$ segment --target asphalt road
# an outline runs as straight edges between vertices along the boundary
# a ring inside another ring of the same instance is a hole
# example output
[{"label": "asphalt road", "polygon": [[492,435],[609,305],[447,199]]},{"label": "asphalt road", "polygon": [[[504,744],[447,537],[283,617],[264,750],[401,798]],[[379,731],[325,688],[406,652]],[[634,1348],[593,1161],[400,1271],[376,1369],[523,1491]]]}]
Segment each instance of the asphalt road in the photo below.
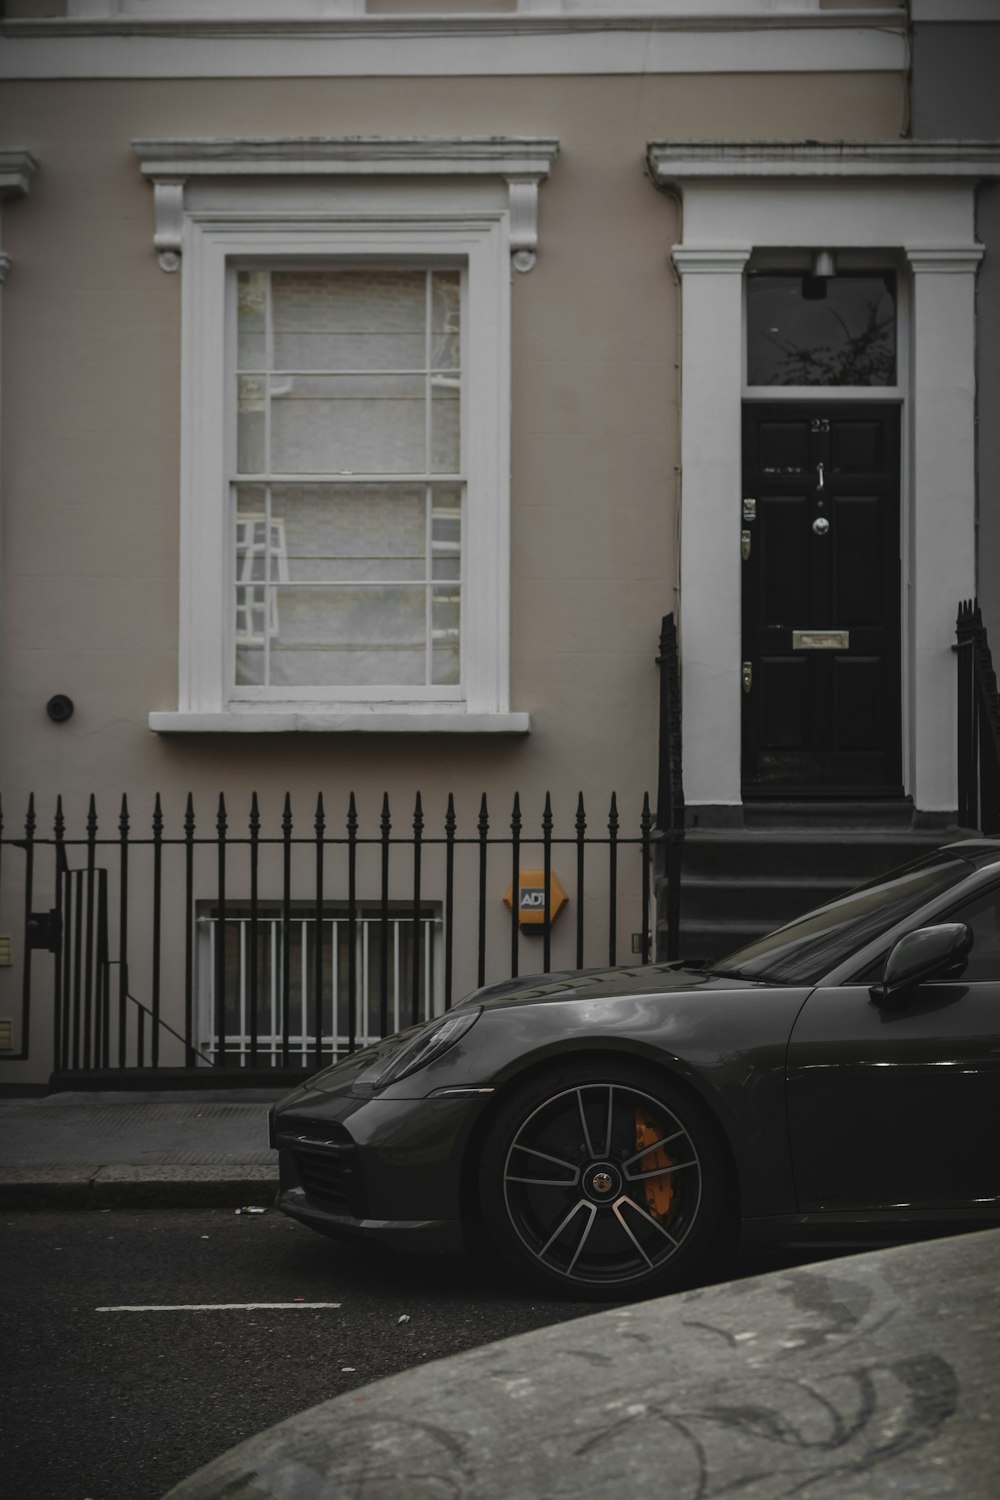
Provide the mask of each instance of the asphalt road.
[{"label": "asphalt road", "polygon": [[[274,1212],[247,1218],[226,1211],[8,1212],[0,1221],[0,1336],[3,1352],[2,1481],[5,1500],[157,1500],[178,1480],[236,1443],[295,1412],[389,1374],[500,1338],[598,1310],[603,1304],[543,1300],[493,1268],[468,1262],[406,1261],[341,1249]],[[289,1308],[162,1310],[208,1303],[293,1303]],[[301,1306],[297,1300],[341,1304],[317,1309]],[[152,1306],[156,1311],[104,1311],[100,1309]],[[759,1260],[743,1271],[767,1269]]]}]

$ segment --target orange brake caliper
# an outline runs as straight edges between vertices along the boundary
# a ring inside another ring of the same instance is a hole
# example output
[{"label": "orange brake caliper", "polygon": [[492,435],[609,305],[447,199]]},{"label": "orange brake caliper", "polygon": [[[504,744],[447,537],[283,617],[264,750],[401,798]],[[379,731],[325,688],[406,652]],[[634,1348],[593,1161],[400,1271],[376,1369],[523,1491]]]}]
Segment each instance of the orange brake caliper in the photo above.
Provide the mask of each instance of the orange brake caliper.
[{"label": "orange brake caliper", "polygon": [[[647,1178],[643,1184],[646,1203],[651,1214],[657,1218],[664,1218],[670,1210],[674,1193],[672,1173],[661,1176]],[[635,1110],[635,1138],[637,1148],[651,1146],[662,1136],[653,1122],[642,1110]],[[653,1172],[674,1164],[662,1145],[644,1154],[639,1161],[639,1169],[644,1172]]]}]

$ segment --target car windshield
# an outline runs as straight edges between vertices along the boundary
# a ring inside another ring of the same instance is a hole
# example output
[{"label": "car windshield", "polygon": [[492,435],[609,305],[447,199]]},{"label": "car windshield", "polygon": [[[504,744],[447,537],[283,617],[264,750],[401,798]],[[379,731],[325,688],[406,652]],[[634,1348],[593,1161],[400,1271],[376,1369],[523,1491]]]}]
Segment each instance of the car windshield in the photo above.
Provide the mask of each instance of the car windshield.
[{"label": "car windshield", "polygon": [[938,894],[942,893],[969,873],[969,864],[953,855],[939,852],[865,885],[730,954],[711,967],[711,973],[788,984],[810,984]]}]

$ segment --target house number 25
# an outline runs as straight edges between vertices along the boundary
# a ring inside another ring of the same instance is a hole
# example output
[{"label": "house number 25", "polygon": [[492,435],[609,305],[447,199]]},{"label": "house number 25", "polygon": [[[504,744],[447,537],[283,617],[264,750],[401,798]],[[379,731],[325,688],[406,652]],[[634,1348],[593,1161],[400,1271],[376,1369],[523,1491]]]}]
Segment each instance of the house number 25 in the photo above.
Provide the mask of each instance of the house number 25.
[{"label": "house number 25", "polygon": [[828,418],[824,417],[815,417],[811,420],[810,429],[812,433],[828,433],[830,430],[830,422]]}]

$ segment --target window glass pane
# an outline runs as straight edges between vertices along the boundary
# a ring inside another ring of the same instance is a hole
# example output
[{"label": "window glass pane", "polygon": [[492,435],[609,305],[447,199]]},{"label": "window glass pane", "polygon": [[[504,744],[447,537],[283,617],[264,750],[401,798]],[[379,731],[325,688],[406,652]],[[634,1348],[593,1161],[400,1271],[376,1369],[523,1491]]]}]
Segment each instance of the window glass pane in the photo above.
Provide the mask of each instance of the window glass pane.
[{"label": "window glass pane", "polygon": [[426,595],[423,588],[301,586],[276,588],[279,629],[270,644],[271,685],[357,685],[365,683],[419,685],[425,681]]},{"label": "window glass pane", "polygon": [[265,653],[263,645],[245,644],[238,639],[236,649],[236,682],[238,686],[265,686]]},{"label": "window glass pane", "polygon": [[[460,680],[462,487],[455,482],[431,484],[423,476],[461,472],[461,271],[309,268],[237,272],[237,472],[246,475],[285,475],[280,483],[238,484],[233,507],[235,677],[239,685],[269,687],[455,686]],[[416,482],[388,477],[421,475]]]},{"label": "window glass pane", "polygon": [[438,685],[454,684],[458,681],[460,624],[460,594],[458,588],[450,586],[446,589],[434,588],[432,599],[432,643],[433,661],[432,672],[433,682]]},{"label": "window glass pane", "polygon": [[235,526],[235,635],[237,655],[237,680],[243,685],[262,685],[265,680],[265,637],[268,614],[268,554],[267,491],[264,487],[244,486],[237,491],[237,510]]},{"label": "window glass pane", "polygon": [[265,385],[263,380],[257,377],[240,376],[238,381],[237,434],[237,468],[240,473],[261,473],[266,469],[265,454]]},{"label": "window glass pane", "polygon": [[755,385],[887,386],[896,384],[896,310],[895,277],[892,273],[844,275],[818,279],[785,272],[781,274],[751,274],[747,281],[748,384]]},{"label": "window glass pane", "polygon": [[266,327],[267,273],[263,271],[243,271],[238,274],[238,369],[261,371],[266,368]]},{"label": "window glass pane", "polygon": [[328,371],[372,370],[419,371],[426,367],[426,273],[384,270],[362,271],[313,271],[272,273],[272,309],[275,370]]},{"label": "window glass pane", "polygon": [[457,377],[435,376],[432,380],[432,473],[456,473],[460,465],[459,455],[460,441],[459,389]]},{"label": "window glass pane", "polygon": [[286,376],[272,378],[272,473],[390,473],[425,472],[425,383],[421,376]]},{"label": "window glass pane", "polygon": [[432,575],[435,580],[458,580],[461,576],[461,495],[459,489],[442,486],[435,488],[432,513]]},{"label": "window glass pane", "polygon": [[275,485],[272,490],[272,516],[282,520],[286,549],[284,582],[387,581],[425,580],[426,576],[426,490],[423,485],[390,487],[304,484],[299,486]]},{"label": "window glass pane", "polygon": [[432,277],[432,344],[431,365],[434,370],[458,370],[460,362],[460,274],[455,272],[435,272]]}]

